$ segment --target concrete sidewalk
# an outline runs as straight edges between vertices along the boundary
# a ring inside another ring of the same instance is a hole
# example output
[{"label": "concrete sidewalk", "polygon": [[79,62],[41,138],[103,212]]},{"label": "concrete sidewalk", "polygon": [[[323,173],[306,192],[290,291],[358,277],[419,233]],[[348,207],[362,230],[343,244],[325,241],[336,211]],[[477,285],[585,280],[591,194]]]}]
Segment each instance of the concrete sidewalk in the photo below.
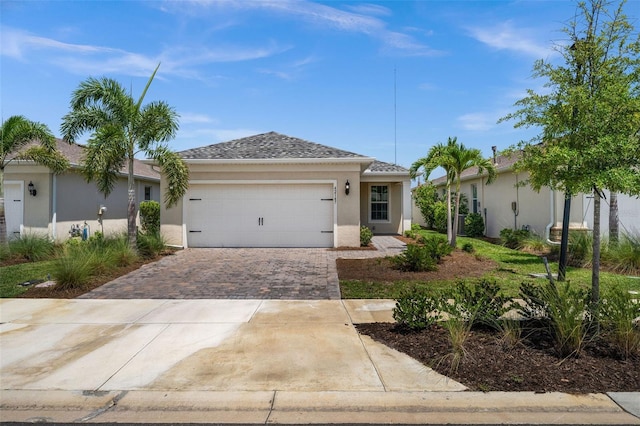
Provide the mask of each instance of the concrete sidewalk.
[{"label": "concrete sidewalk", "polygon": [[[391,321],[392,301],[378,300],[341,301],[337,300],[292,301],[266,300],[82,300],[0,299],[0,421],[117,422],[303,423],[491,423],[640,424],[640,419],[622,410],[608,394],[586,395],[464,392],[465,386],[438,374],[409,357],[357,333],[353,323]],[[631,411],[639,408],[640,394],[613,395]]]}]

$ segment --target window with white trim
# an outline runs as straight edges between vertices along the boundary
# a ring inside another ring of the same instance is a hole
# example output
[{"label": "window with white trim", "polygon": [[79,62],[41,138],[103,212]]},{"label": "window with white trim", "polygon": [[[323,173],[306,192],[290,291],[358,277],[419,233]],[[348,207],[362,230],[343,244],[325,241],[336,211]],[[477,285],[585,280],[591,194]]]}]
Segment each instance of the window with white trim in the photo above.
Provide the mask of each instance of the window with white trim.
[{"label": "window with white trim", "polygon": [[477,185],[475,184],[471,184],[472,196],[472,213],[478,213],[479,208],[478,197]]},{"label": "window with white trim", "polygon": [[389,189],[388,185],[372,185],[370,188],[370,221],[389,221]]}]

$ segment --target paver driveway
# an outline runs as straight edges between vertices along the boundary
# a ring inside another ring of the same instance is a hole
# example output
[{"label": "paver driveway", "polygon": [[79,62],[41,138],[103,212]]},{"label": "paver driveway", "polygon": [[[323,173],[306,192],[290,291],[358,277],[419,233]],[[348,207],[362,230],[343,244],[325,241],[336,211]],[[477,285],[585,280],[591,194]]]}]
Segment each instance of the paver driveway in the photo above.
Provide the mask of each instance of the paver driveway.
[{"label": "paver driveway", "polygon": [[82,298],[115,299],[287,299],[294,300],[339,299],[340,295],[335,259],[339,257],[374,257],[395,254],[403,249],[404,244],[392,237],[374,237],[374,244],[379,250],[332,251],[325,249],[276,249],[254,248],[227,249],[219,248],[183,250],[116,279],[80,297]]}]

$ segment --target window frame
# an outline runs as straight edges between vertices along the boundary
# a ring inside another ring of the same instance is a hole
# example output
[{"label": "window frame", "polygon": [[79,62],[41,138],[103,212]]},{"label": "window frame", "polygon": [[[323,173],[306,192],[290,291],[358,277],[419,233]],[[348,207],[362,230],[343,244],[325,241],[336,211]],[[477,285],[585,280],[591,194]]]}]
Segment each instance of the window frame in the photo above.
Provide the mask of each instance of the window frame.
[{"label": "window frame", "polygon": [[[144,201],[151,201],[152,199],[152,186],[150,185],[144,185],[143,188],[143,197]],[[147,189],[148,191],[148,199],[147,196]]]},{"label": "window frame", "polygon": [[[390,192],[391,186],[388,184],[381,184],[373,183],[369,185],[368,197],[369,219],[369,223],[391,223],[391,201]],[[374,219],[373,216],[374,211],[373,206],[375,204],[386,205],[386,219]],[[373,201],[373,192],[375,187],[382,187],[386,188],[386,201]]]},{"label": "window frame", "polygon": [[477,184],[471,184],[471,193],[472,207],[471,212],[474,213],[479,213],[478,191],[478,188]]}]

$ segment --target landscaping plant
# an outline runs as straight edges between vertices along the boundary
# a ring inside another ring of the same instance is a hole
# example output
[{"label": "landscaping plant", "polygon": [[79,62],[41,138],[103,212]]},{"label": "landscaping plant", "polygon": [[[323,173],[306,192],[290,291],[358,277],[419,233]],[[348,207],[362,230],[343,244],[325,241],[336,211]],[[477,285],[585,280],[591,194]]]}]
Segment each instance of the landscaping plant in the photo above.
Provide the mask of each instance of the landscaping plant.
[{"label": "landscaping plant", "polygon": [[24,233],[19,238],[13,239],[9,242],[9,256],[21,258],[31,261],[39,261],[49,259],[53,257],[54,253],[55,244],[46,236],[29,233]]},{"label": "landscaping plant", "polygon": [[401,253],[395,256],[389,258],[393,266],[397,269],[404,271],[418,272],[427,271],[433,271],[437,269],[437,261],[433,256],[430,248],[424,245],[412,244],[407,244],[405,250]]},{"label": "landscaping plant", "polygon": [[627,359],[637,354],[640,349],[640,323],[638,319],[640,316],[640,303],[632,297],[630,293],[617,286],[611,288],[604,293],[599,313],[601,318],[600,320],[601,330],[604,338],[612,344],[622,358]]},{"label": "landscaping plant", "polygon": [[365,226],[361,226],[360,231],[360,245],[361,247],[365,247],[369,246],[373,237],[373,233],[372,232],[369,228]]},{"label": "landscaping plant", "polygon": [[438,300],[428,296],[425,291],[412,287],[404,292],[396,301],[396,304],[393,310],[393,317],[399,326],[408,328],[412,330],[421,330],[426,328],[435,323],[439,318],[438,312],[439,306]]},{"label": "landscaping plant", "polygon": [[465,221],[465,227],[464,229],[466,236],[474,238],[475,237],[479,237],[484,235],[484,227],[485,229],[484,221],[480,213],[471,213],[466,216]]}]

